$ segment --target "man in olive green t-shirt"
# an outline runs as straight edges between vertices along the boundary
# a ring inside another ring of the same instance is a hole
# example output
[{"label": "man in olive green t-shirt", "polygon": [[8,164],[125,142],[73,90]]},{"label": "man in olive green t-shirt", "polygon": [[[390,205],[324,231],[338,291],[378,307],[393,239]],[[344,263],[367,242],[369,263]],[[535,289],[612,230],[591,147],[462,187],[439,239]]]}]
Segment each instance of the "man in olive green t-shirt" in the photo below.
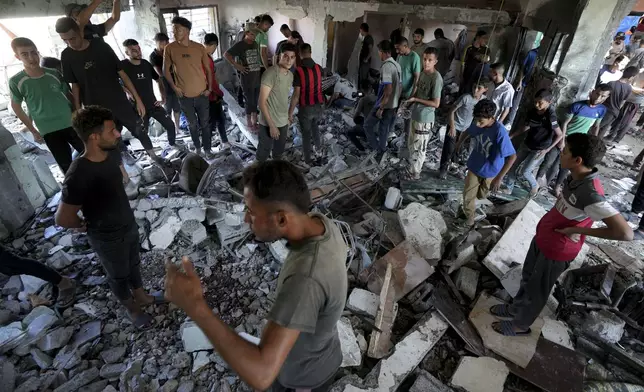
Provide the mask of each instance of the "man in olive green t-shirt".
[{"label": "man in olive green t-shirt", "polygon": [[288,114],[289,106],[289,93],[293,83],[293,75],[290,70],[295,61],[296,56],[294,44],[287,43],[282,46],[282,52],[279,58],[279,63],[267,69],[262,76],[259,99],[260,114],[259,119],[259,141],[256,154],[257,161],[267,161],[272,150],[272,159],[279,159],[284,150],[286,141],[289,122]]},{"label": "man in olive green t-shirt", "polygon": [[328,391],[342,362],[342,353],[337,327],[345,305],[348,287],[346,268],[347,246],[337,225],[329,219],[317,213],[310,213],[311,199],[305,178],[299,169],[292,164],[284,161],[256,162],[246,169],[243,174],[244,200],[247,208],[245,218],[256,238],[267,243],[283,239],[288,241],[289,253],[279,273],[274,300],[258,346],[246,341],[220,319],[210,308],[204,297],[199,277],[190,261],[185,256],[182,263],[185,273],[180,272],[177,266],[168,264],[165,296],[185,311],[212,343],[220,356],[239,377],[254,390],[277,392],[300,390],[316,392]]},{"label": "man in olive green t-shirt", "polygon": [[264,14],[266,15],[262,15],[259,23],[255,40],[259,46],[259,52],[262,65],[263,69],[262,72],[269,68],[268,57],[268,38],[267,31],[271,28],[274,23],[270,15]]},{"label": "man in olive green t-shirt", "polygon": [[[23,63],[24,69],[10,78],[9,85],[11,96],[11,106],[16,115],[32,134],[36,142],[40,143],[44,141],[64,175],[72,162],[72,152],[70,145],[81,154],[84,150],[84,144],[72,127],[72,114],[69,85],[63,81],[63,77],[58,70],[40,67],[40,56],[35,45],[30,39],[19,37],[12,40],[11,45],[17,59]],[[22,107],[22,102],[26,102],[29,115],[25,113]]]}]

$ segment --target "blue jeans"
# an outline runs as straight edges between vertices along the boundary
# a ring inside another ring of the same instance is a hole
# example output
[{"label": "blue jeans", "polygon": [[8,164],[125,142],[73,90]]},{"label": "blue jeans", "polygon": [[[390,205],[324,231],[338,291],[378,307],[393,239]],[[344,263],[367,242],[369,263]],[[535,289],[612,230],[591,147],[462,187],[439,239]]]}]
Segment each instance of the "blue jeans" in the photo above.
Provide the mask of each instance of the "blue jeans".
[{"label": "blue jeans", "polygon": [[526,145],[522,145],[517,154],[517,158],[510,171],[508,174],[506,182],[508,189],[512,190],[516,181],[516,173],[519,166],[524,163],[521,174],[529,183],[532,189],[538,186],[536,179],[533,172],[538,163],[540,163],[544,156],[538,156],[539,151],[529,149]]},{"label": "blue jeans", "polygon": [[381,118],[379,118],[375,115],[379,108],[374,107],[370,113],[366,121],[364,126],[368,142],[371,148],[380,152],[385,152],[387,148],[387,138],[395,122],[396,114],[396,109],[384,109]]}]

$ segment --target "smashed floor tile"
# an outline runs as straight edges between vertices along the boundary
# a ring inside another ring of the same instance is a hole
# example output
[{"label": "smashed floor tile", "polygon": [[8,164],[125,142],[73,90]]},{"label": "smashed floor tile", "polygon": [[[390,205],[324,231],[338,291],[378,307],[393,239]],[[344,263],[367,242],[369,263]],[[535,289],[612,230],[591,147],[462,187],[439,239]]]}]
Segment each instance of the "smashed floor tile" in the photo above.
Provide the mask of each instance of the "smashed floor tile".
[{"label": "smashed floor tile", "polygon": [[444,384],[430,373],[424,370],[420,369],[415,373],[417,373],[417,377],[412,386],[409,390],[409,392],[453,392],[453,389],[449,387]]},{"label": "smashed floor tile", "polygon": [[468,297],[473,300],[475,298],[477,291],[476,291],[478,283],[479,271],[466,267],[461,267],[456,273],[456,277],[454,282],[457,288],[461,291]]},{"label": "smashed floor tile", "polygon": [[620,318],[611,312],[606,310],[601,310],[597,311],[592,311],[587,315],[582,327],[583,331],[588,334],[609,343],[616,343],[620,341],[624,333],[625,321]]},{"label": "smashed floor tile", "polygon": [[433,274],[434,268],[424,259],[411,242],[405,240],[379,259],[368,268],[364,270],[360,273],[360,280],[367,283],[368,288],[371,292],[379,294],[381,290],[388,264],[391,264],[393,268],[393,280],[396,291],[395,301],[399,300],[406,295],[417,286]]},{"label": "smashed floor tile", "polygon": [[210,363],[209,352],[207,351],[199,351],[193,353],[192,374],[194,374],[198,372],[204,367]]},{"label": "smashed floor tile", "polygon": [[440,212],[433,210],[418,203],[410,203],[406,208],[398,211],[398,215],[402,230],[407,241],[411,243],[426,260],[430,262],[435,262],[441,259],[443,250],[443,240],[442,235],[447,232],[447,226]]},{"label": "smashed floor tile", "polygon": [[[163,222],[151,231],[149,237],[150,242],[154,249],[166,249],[174,240],[181,228],[182,222],[176,215],[168,215],[164,218]],[[163,218],[159,218],[160,221]]]},{"label": "smashed floor tile", "polygon": [[70,326],[58,328],[49,332],[44,336],[38,340],[36,344],[39,349],[46,352],[65,346],[71,338],[74,332],[74,327]]},{"label": "smashed floor tile", "polygon": [[486,293],[482,293],[479,298],[469,316],[469,319],[477,330],[483,341],[484,346],[521,367],[524,368],[528,365],[535,353],[537,344],[544,322],[541,317],[537,318],[531,327],[531,335],[509,337],[500,334],[492,329],[492,322],[500,321],[489,312],[490,307],[499,304],[503,304],[503,302],[495,298],[490,296]]},{"label": "smashed floor tile", "polygon": [[57,270],[63,269],[67,267],[73,263],[73,258],[69,254],[62,250],[60,250],[52,255],[47,261],[47,265]]},{"label": "smashed floor tile", "polygon": [[544,325],[542,329],[542,334],[544,338],[552,342],[563,346],[573,350],[575,349],[570,337],[571,332],[567,325],[562,321],[554,319],[550,317],[544,317]]},{"label": "smashed floor tile", "polygon": [[343,316],[337,323],[338,335],[340,339],[343,360],[342,361],[341,367],[349,367],[360,366],[362,363],[362,353],[352,326],[350,320]]},{"label": "smashed floor tile", "polygon": [[450,274],[467,264],[477,259],[478,255],[473,244],[471,244],[458,252],[456,258],[452,260],[447,260],[443,261],[443,265],[449,267],[448,274]]},{"label": "smashed floor tile", "polygon": [[101,332],[101,325],[102,325],[100,320],[96,320],[87,323],[81,326],[78,332],[73,336],[72,344],[77,347],[87,342],[91,341],[100,336]]},{"label": "smashed floor tile", "polygon": [[212,350],[213,348],[212,344],[203,332],[195,323],[191,321],[186,321],[181,327],[181,337],[185,351],[190,353],[190,352],[206,350]]},{"label": "smashed floor tile", "polygon": [[199,222],[203,222],[206,218],[206,208],[190,207],[186,207],[182,208],[178,211],[179,217],[182,221],[192,220],[196,220]]},{"label": "smashed floor tile", "polygon": [[30,351],[31,357],[36,364],[40,369],[47,369],[51,367],[53,360],[53,358],[36,348],[32,348]]},{"label": "smashed floor tile", "polygon": [[5,326],[0,327],[0,353],[5,352],[17,346],[23,342],[27,339],[27,336],[23,329],[21,321],[17,321]]},{"label": "smashed floor tile", "polygon": [[36,277],[28,275],[20,275],[20,278],[23,284],[23,291],[29,294],[37,293],[47,283],[46,281]]},{"label": "smashed floor tile", "polygon": [[377,314],[380,301],[379,296],[369,291],[358,288],[354,288],[350,294],[347,301],[346,308],[355,314],[360,315],[366,315],[375,318]]},{"label": "smashed floor tile", "polygon": [[99,377],[99,369],[94,367],[93,367],[78,374],[65,383],[60,386],[53,391],[56,392],[74,392],[82,389],[82,387],[90,383]]},{"label": "smashed floor tile", "polygon": [[379,298],[379,305],[377,314],[375,320],[375,328],[372,332],[367,353],[370,358],[382,358],[388,354],[391,348],[391,330],[397,314],[397,304],[395,300],[396,293],[393,281],[393,269],[391,264],[387,264],[387,268],[381,291]]},{"label": "smashed floor tile", "polygon": [[197,245],[204,241],[208,236],[205,226],[196,220],[188,220],[181,223],[180,233],[191,242],[192,245]]},{"label": "smashed floor tile", "polygon": [[504,383],[509,373],[509,369],[504,362],[488,357],[482,357],[478,358],[464,356],[461,360],[451,380],[451,384],[462,388],[468,392],[502,392],[504,389]]}]

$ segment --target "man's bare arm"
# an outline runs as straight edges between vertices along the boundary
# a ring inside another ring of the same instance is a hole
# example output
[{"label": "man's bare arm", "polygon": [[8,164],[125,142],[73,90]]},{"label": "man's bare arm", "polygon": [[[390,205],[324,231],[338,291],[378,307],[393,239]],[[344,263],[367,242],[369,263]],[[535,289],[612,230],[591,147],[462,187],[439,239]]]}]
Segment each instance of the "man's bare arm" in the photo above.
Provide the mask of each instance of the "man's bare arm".
[{"label": "man's bare arm", "polygon": [[575,227],[563,228],[565,229],[555,230],[565,235],[578,234],[611,240],[624,241],[632,241],[634,237],[634,234],[631,228],[620,213],[611,217],[602,220],[606,225],[606,227],[595,228]]},{"label": "man's bare arm", "polygon": [[168,54],[164,55],[163,68],[163,74],[170,87],[181,97],[182,96],[174,82],[171,71],[172,63]]},{"label": "man's bare arm", "polygon": [[505,119],[506,119],[510,112],[511,108],[505,108],[501,114],[499,120],[500,123],[504,123]]},{"label": "man's bare arm", "polygon": [[209,70],[206,72],[207,80],[207,89],[208,91],[212,91],[214,87],[213,86],[213,74],[214,70],[210,68],[210,63],[208,55],[204,49],[202,59],[202,65],[204,69],[205,70]]},{"label": "man's bare arm", "polygon": [[380,107],[378,108],[384,108],[384,107],[388,102],[393,92],[393,84],[389,83],[390,84],[385,85],[383,92],[383,96],[381,100]]},{"label": "man's bare arm", "polygon": [[289,119],[293,116],[294,111],[299,101],[299,98],[301,94],[301,88],[301,86],[294,87],[293,95],[292,95],[288,113]]},{"label": "man's bare arm", "polygon": [[38,133],[35,127],[34,127],[32,118],[24,112],[21,104],[12,100],[11,102],[11,106],[14,112],[19,119],[31,133]]},{"label": "man's bare arm", "polygon": [[81,33],[83,31],[85,26],[89,23],[91,17],[103,0],[93,0],[87,7],[80,11],[77,17],[77,22],[80,28]]},{"label": "man's bare arm", "polygon": [[12,40],[18,37],[2,23],[0,23],[0,29],[2,29],[9,37]]},{"label": "man's bare arm", "polygon": [[267,47],[261,47],[261,60],[263,64],[264,68],[268,69],[269,65],[268,64],[268,56]]},{"label": "man's bare arm", "polygon": [[112,13],[111,17],[107,19],[108,20],[104,23],[105,27],[105,31],[106,33],[112,30],[112,29],[116,23],[120,20],[121,8],[120,4],[120,0],[114,0],[113,3]]},{"label": "man's bare arm", "polygon": [[417,89],[417,85],[419,80],[420,74],[420,72],[416,72],[415,74],[414,72],[414,78],[412,90],[410,97],[411,97],[415,96]]},{"label": "man's bare arm", "polygon": [[55,224],[64,228],[79,228],[83,227],[84,223],[78,215],[78,212],[81,208],[81,206],[73,205],[68,204],[61,201],[56,212],[55,217]]}]

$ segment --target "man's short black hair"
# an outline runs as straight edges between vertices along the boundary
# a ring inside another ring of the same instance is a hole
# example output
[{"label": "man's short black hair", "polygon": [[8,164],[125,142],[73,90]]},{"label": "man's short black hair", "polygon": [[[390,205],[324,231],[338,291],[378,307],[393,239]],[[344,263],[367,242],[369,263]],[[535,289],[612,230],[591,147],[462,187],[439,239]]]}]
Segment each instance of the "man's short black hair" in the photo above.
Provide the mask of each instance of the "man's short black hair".
[{"label": "man's short black hair", "polygon": [[292,31],[291,32],[291,38],[300,40],[299,41],[299,43],[301,43],[303,42],[303,38],[299,32],[294,30]]},{"label": "man's short black hair", "polygon": [[498,62],[491,65],[490,64],[490,69],[492,69],[502,73],[505,71],[505,66],[503,63],[499,62]]},{"label": "man's short black hair", "polygon": [[15,37],[11,42],[11,47],[15,54],[17,52],[17,48],[22,47],[36,48],[36,46],[32,40],[28,38],[24,37]]},{"label": "man's short black hair", "polygon": [[177,24],[189,30],[193,29],[192,28],[192,22],[191,22],[187,19],[184,17],[179,16],[175,16],[172,20],[171,23],[173,24]]},{"label": "man's short black hair", "polygon": [[600,91],[608,91],[612,92],[612,89],[609,84],[603,83],[595,87],[595,89],[596,89]]},{"label": "man's short black hair", "polygon": [[394,44],[401,45],[408,45],[408,39],[405,37],[400,37],[396,40],[398,41]]},{"label": "man's short black hair", "polygon": [[66,33],[70,31],[80,32],[80,28],[77,22],[73,18],[69,17],[62,17],[57,20],[55,25],[55,29],[57,33],[61,34],[62,33]]},{"label": "man's short black hair", "polygon": [[244,170],[243,175],[243,186],[248,188],[256,198],[262,202],[277,203],[282,203],[290,205],[298,212],[304,214],[308,213],[311,203],[310,193],[305,179],[300,170],[295,166],[287,161],[279,160],[271,160],[273,161],[259,162],[255,163]]},{"label": "man's short black hair", "polygon": [[552,91],[544,88],[545,89],[540,89],[535,95],[535,101],[542,100],[551,103],[553,102],[553,95]]},{"label": "man's short black hair", "polygon": [[304,44],[300,45],[300,53],[304,53],[309,54],[312,52],[312,48],[310,44],[306,43],[302,43]]},{"label": "man's short black hair", "polygon": [[437,28],[434,32],[434,34],[436,38],[445,38],[445,36],[444,32],[442,28]]},{"label": "man's short black hair", "polygon": [[123,47],[125,47],[135,46],[139,45],[138,41],[137,41],[134,39],[127,39],[122,42]]},{"label": "man's short black hair", "polygon": [[62,64],[60,60],[54,57],[42,57],[40,63],[41,67],[54,69],[61,70]]},{"label": "man's short black hair", "polygon": [[392,52],[392,45],[390,41],[388,40],[382,40],[377,46],[377,47],[381,52],[391,54]]},{"label": "man's short black hair", "polygon": [[218,36],[214,33],[206,33],[203,39],[204,44],[207,45],[219,45],[219,41]]},{"label": "man's short black hair", "polygon": [[280,28],[280,31],[286,30],[290,30],[290,27],[286,24],[282,24]]},{"label": "man's short black hair", "polygon": [[639,74],[639,70],[637,67],[633,66],[630,66],[626,68],[623,73],[622,78],[627,79],[633,78]]},{"label": "man's short black hair", "polygon": [[170,40],[167,34],[163,33],[164,32],[160,32],[156,34],[155,33],[154,40],[156,42],[169,42]]},{"label": "man's short black hair", "polygon": [[423,52],[423,54],[433,54],[438,57],[439,52],[438,48],[432,47],[427,47]]},{"label": "man's short black hair", "polygon": [[263,14],[260,20],[260,23],[268,22],[271,26],[275,23],[274,22],[271,16],[267,14]]},{"label": "man's short black hair", "polygon": [[618,64],[625,60],[626,57],[624,55],[620,55],[616,57],[613,63],[614,64]]},{"label": "man's short black hair", "polygon": [[420,37],[424,37],[425,34],[424,29],[420,28],[418,28],[414,30],[413,34],[416,34],[422,36]]},{"label": "man's short black hair", "polygon": [[495,103],[489,99],[483,99],[476,104],[473,110],[473,118],[482,118],[486,119],[495,118],[497,108]]},{"label": "man's short black hair", "polygon": [[573,158],[581,158],[584,166],[591,169],[596,167],[602,160],[606,152],[606,146],[602,140],[598,136],[580,133],[574,133],[566,137],[566,144]]},{"label": "man's short black hair", "polygon": [[369,32],[369,25],[367,23],[363,23],[360,25],[360,29],[365,32]]},{"label": "man's short black hair", "polygon": [[475,84],[474,82],[474,86],[487,88],[490,82],[491,82],[489,78],[486,76],[482,76]]},{"label": "man's short black hair", "polygon": [[291,43],[287,42],[283,44],[282,44],[280,49],[280,53],[283,53],[287,51],[291,51],[297,54],[297,46]]},{"label": "man's short black hair", "polygon": [[75,112],[72,117],[72,126],[79,136],[86,143],[92,134],[102,132],[105,121],[115,121],[112,113],[109,109],[99,106],[94,106],[90,105],[80,109]]},{"label": "man's short black hair", "polygon": [[487,36],[488,35],[486,31],[482,30],[481,30],[477,31],[477,32],[475,36],[475,38],[479,38],[485,36]]}]

